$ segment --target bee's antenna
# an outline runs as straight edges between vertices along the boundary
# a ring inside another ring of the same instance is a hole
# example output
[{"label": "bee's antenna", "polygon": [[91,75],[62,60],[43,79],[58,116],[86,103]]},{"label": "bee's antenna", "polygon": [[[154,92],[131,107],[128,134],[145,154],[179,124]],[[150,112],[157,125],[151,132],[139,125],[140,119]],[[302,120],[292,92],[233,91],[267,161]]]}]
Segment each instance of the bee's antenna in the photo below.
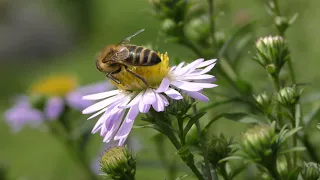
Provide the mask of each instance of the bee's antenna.
[{"label": "bee's antenna", "polygon": [[140,30],[126,38],[119,43],[119,44],[128,43],[131,39],[132,38],[137,35],[144,31],[146,29],[142,29]]}]

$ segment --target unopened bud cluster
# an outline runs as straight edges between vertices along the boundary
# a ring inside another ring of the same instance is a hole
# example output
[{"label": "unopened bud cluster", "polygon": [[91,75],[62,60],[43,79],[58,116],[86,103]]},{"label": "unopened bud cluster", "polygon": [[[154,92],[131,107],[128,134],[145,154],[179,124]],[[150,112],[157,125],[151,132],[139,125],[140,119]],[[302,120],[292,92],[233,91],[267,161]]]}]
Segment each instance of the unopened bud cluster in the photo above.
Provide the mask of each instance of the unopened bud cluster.
[{"label": "unopened bud cluster", "polygon": [[267,114],[268,112],[269,114],[270,108],[270,107],[272,100],[267,93],[263,92],[265,93],[262,93],[256,96],[254,96],[255,100],[259,107],[263,112]]},{"label": "unopened bud cluster", "polygon": [[231,149],[232,140],[227,140],[222,134],[219,136],[213,136],[209,141],[207,146],[208,150],[208,158],[210,163],[215,167],[218,165],[219,161],[231,155],[232,153],[232,147]]},{"label": "unopened bud cluster", "polygon": [[299,100],[302,93],[302,91],[298,91],[296,87],[286,87],[282,89],[281,89],[277,95],[277,99],[281,105],[286,106],[284,107],[289,107],[289,108],[295,105]]},{"label": "unopened bud cluster", "polygon": [[111,178],[115,180],[133,180],[135,179],[136,167],[136,162],[131,153],[127,148],[123,147],[113,147],[110,149],[106,150],[105,154],[102,157],[100,162],[101,170],[101,171],[105,173]]},{"label": "unopened bud cluster", "polygon": [[267,36],[269,37],[264,37],[259,39],[256,44],[256,48],[257,52],[256,56],[254,58],[259,64],[266,68],[267,72],[272,75],[278,75],[285,62],[289,60],[290,56],[290,52],[289,51],[287,42],[280,36]]},{"label": "unopened bud cluster", "polygon": [[304,163],[304,165],[301,171],[301,175],[304,180],[319,180],[320,178],[320,164],[314,163],[315,162],[310,162],[308,163]]},{"label": "unopened bud cluster", "polygon": [[242,151],[251,159],[258,163],[265,164],[265,161],[274,161],[276,157],[278,149],[276,138],[277,135],[275,131],[275,124],[272,124],[272,126],[263,125],[254,127],[250,129],[244,134],[242,144]]}]

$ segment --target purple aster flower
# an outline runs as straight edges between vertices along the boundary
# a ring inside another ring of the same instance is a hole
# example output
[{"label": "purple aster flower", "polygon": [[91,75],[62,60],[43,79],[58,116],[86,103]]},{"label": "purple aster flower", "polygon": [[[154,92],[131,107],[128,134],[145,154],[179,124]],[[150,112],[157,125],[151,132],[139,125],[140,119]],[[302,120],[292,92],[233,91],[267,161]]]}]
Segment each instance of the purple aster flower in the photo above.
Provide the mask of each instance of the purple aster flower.
[{"label": "purple aster flower", "polygon": [[141,80],[128,73],[122,71],[114,76],[120,80],[121,84],[115,84],[120,89],[84,96],[83,99],[89,100],[101,100],[101,101],[83,110],[84,114],[96,113],[91,116],[87,119],[91,119],[99,115],[101,115],[91,133],[96,133],[100,131],[100,135],[104,137],[103,141],[106,142],[118,141],[118,145],[122,146],[131,130],[135,119],[139,113],[147,113],[151,107],[158,112],[164,111],[165,107],[169,105],[168,98],[175,100],[183,99],[181,92],[188,96],[201,101],[208,101],[209,99],[200,92],[205,88],[212,88],[218,86],[211,83],[215,81],[215,76],[207,74],[214,66],[216,60],[212,60],[204,61],[204,59],[199,59],[189,64],[182,63],[169,69],[168,64],[169,59],[167,54],[162,54],[161,57],[162,62],[154,66],[146,67],[136,67],[134,71],[145,78],[151,87],[147,87]]},{"label": "purple aster flower", "polygon": [[[89,102],[81,99],[83,95],[89,93],[94,93],[109,90],[111,89],[111,86],[104,82],[105,83],[99,83],[93,84],[79,88],[74,91],[69,92],[62,94],[51,96],[45,93],[43,93],[47,95],[47,99],[44,105],[43,111],[32,107],[28,96],[23,96],[18,99],[13,107],[6,111],[4,115],[6,121],[11,127],[15,132],[19,131],[23,126],[28,124],[33,127],[37,127],[45,120],[54,120],[58,119],[61,114],[64,110],[65,106],[68,106],[77,110],[83,110],[87,106],[92,104],[94,102]],[[41,87],[41,91],[46,88]],[[49,91],[53,91],[51,87]]]},{"label": "purple aster flower", "polygon": [[33,108],[30,105],[27,98],[23,96],[18,99],[15,105],[11,109],[7,110],[4,114],[6,122],[9,124],[14,132],[18,132],[24,125],[29,125],[32,127],[38,127],[41,122],[43,119],[43,115],[40,111]]}]

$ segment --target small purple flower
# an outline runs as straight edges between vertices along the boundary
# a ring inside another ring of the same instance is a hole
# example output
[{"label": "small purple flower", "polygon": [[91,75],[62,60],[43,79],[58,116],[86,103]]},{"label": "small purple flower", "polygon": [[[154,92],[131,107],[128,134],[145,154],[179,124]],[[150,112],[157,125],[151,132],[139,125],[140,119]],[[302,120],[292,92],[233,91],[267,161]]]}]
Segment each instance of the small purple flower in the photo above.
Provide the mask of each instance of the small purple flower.
[{"label": "small purple flower", "polygon": [[48,97],[45,103],[44,107],[43,112],[38,109],[34,108],[31,104],[28,96],[23,96],[19,98],[16,102],[14,106],[5,112],[5,119],[7,122],[15,132],[19,131],[24,125],[29,125],[32,127],[37,127],[45,120],[54,120],[58,119],[61,114],[66,106],[70,106],[70,107],[81,111],[87,106],[92,104],[92,102],[82,100],[82,95],[89,93],[94,93],[102,91],[110,90],[111,86],[104,82],[104,83],[93,84],[86,86],[80,88],[75,91],[68,93],[63,97],[57,96]]},{"label": "small purple flower", "polygon": [[20,97],[12,108],[8,110],[4,113],[5,119],[7,122],[11,127],[14,132],[18,132],[24,125],[29,125],[32,127],[38,127],[41,122],[43,119],[43,114],[38,110],[32,108],[29,103],[27,97]]},{"label": "small purple flower", "polygon": [[[101,114],[102,115],[97,122],[92,131],[92,133],[96,133],[100,130],[100,135],[104,137],[103,141],[106,142],[118,141],[118,145],[122,146],[131,130],[135,119],[139,113],[147,113],[151,107],[158,112],[164,111],[165,107],[169,105],[168,98],[175,100],[184,99],[179,90],[186,95],[198,100],[207,102],[209,99],[200,92],[205,88],[212,88],[218,86],[211,83],[216,81],[214,76],[207,74],[214,66],[216,59],[212,60],[204,61],[204,59],[199,59],[189,64],[181,63],[178,65],[171,68],[158,86],[157,88],[147,88],[135,91],[130,91],[123,89],[109,91],[85,96],[82,98],[88,100],[102,100],[83,110],[84,114],[96,113],[91,116],[87,119],[91,119]],[[152,69],[153,75],[158,72],[163,70],[165,65],[161,65]],[[133,87],[138,87],[137,82],[133,81],[134,84],[127,85]],[[150,74],[151,69],[145,71]],[[166,63],[166,61],[162,61],[162,63]],[[129,109],[127,113],[125,112]]]}]

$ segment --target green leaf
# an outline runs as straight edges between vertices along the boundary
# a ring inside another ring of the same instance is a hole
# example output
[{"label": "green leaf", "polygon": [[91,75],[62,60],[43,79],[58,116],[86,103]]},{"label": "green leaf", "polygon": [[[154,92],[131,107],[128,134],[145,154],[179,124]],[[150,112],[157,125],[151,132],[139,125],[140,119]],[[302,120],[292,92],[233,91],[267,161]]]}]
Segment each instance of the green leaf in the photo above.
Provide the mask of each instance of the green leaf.
[{"label": "green leaf", "polygon": [[179,177],[178,177],[174,180],[180,180],[184,178],[190,176],[186,174],[184,175],[183,175]]},{"label": "green leaf", "polygon": [[219,163],[220,163],[231,160],[239,160],[244,159],[242,157],[238,156],[231,156],[224,158],[219,161]]},{"label": "green leaf", "polygon": [[290,18],[289,23],[291,25],[295,22],[299,15],[300,14],[296,13]]},{"label": "green leaf", "polygon": [[316,104],[316,106],[314,106],[311,110],[311,112],[310,112],[306,115],[305,116],[303,119],[304,123],[306,126],[310,124],[310,123],[320,112],[320,105]]},{"label": "green leaf", "polygon": [[143,125],[134,125],[133,128],[151,128],[156,130],[159,131],[159,132],[164,134],[164,133],[161,128],[160,129],[157,125],[153,124],[145,124]]},{"label": "green leaf", "polygon": [[317,126],[318,129],[320,129],[320,123],[318,123]]},{"label": "green leaf", "polygon": [[203,112],[199,113],[196,115],[190,118],[190,119],[185,127],[183,131],[184,137],[186,136],[188,132],[191,128],[196,122],[197,121],[204,115],[206,114],[206,112]]},{"label": "green leaf", "polygon": [[280,155],[287,153],[300,151],[304,151],[307,149],[304,147],[292,147],[294,148],[287,149],[283,151],[280,152]]},{"label": "green leaf", "polygon": [[301,114],[301,108],[300,104],[296,104],[295,109],[296,109],[295,112],[295,126],[298,127],[300,126]]},{"label": "green leaf", "polygon": [[233,98],[217,102],[212,103],[199,109],[199,112],[204,112],[209,110],[217,106],[226,104],[234,102],[241,102],[242,100],[240,98],[236,97],[234,98]]},{"label": "green leaf", "polygon": [[223,113],[216,116],[211,119],[208,124],[204,127],[203,132],[206,132],[214,122],[223,117],[228,119],[231,120],[243,123],[250,123],[248,124],[257,123],[261,123],[261,121],[256,116],[245,113],[240,112],[238,113]]},{"label": "green leaf", "polygon": [[256,22],[251,22],[249,23],[248,23],[244,25],[238,29],[232,34],[229,37],[225,42],[221,48],[220,49],[218,53],[218,59],[219,59],[224,56],[228,48],[231,44],[235,40],[237,36],[241,36],[243,32],[251,32],[248,30],[253,28],[252,27],[255,23]]},{"label": "green leaf", "polygon": [[300,129],[301,131],[302,127],[298,127],[291,129],[291,130],[284,134],[283,139],[282,137],[282,142],[286,141],[287,139],[288,138],[299,131]]}]

